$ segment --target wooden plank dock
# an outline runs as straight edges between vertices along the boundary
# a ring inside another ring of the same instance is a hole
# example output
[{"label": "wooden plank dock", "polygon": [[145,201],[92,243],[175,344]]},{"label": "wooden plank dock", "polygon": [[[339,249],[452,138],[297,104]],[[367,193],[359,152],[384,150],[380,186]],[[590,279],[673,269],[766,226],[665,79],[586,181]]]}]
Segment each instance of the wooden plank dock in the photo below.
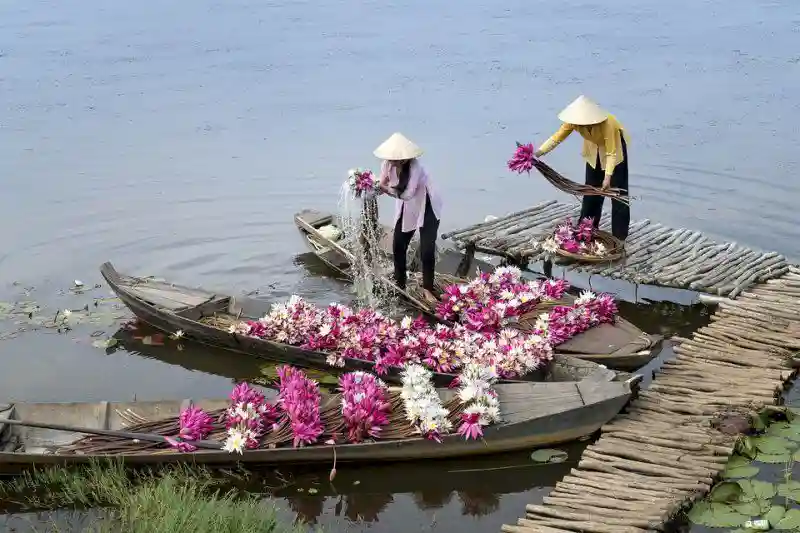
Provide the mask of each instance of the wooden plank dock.
[{"label": "wooden plank dock", "polygon": [[676,339],[676,358],[664,363],[650,387],[619,416],[604,427],[600,438],[586,449],[577,467],[570,472],[539,505],[527,505],[526,516],[515,525],[501,526],[504,533],[638,533],[663,531],[680,510],[705,495],[723,469],[734,446],[735,438],[713,428],[715,419],[725,412],[757,410],[778,400],[785,385],[795,376],[800,348],[800,268],[787,264],[782,275],[743,292],[737,300],[720,304],[709,325],[699,330],[689,339]]},{"label": "wooden plank dock", "polygon": [[[626,257],[613,263],[569,264],[570,269],[636,283],[693,290],[734,299],[744,290],[758,283],[779,278],[789,271],[789,263],[784,256],[775,252],[761,252],[733,243],[716,242],[701,233],[683,228],[676,229],[646,220],[632,222],[626,245]],[[442,238],[451,240],[458,246],[480,252],[503,257],[519,266],[546,258],[534,243],[540,242],[568,217],[578,220],[580,205],[549,201],[495,220],[477,224],[444,234]],[[601,229],[608,229],[611,223],[608,208],[601,219]]]}]

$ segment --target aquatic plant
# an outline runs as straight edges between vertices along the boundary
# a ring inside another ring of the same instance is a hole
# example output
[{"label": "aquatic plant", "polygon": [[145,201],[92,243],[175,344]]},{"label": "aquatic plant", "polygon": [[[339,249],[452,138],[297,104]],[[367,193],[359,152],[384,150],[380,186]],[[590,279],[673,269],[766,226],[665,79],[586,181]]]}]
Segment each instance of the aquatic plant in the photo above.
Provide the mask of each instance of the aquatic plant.
[{"label": "aquatic plant", "polygon": [[498,378],[491,367],[484,367],[474,364],[470,364],[465,367],[463,372],[459,377],[459,399],[465,407],[461,415],[461,423],[458,429],[458,433],[468,439],[477,439],[483,436],[483,427],[500,421],[500,412],[497,394],[491,386]]},{"label": "aquatic plant", "polygon": [[[328,353],[327,363],[336,366],[344,366],[344,358],[354,358],[374,362],[376,373],[385,374],[391,367],[400,367],[408,363],[419,363],[439,372],[454,372],[469,362],[494,367],[499,375],[505,378],[515,377],[537,369],[552,358],[552,347],[539,335],[510,331],[492,333],[487,327],[471,328],[461,324],[429,326],[423,318],[412,319],[408,316],[398,322],[373,309],[367,308],[356,311],[336,303],[323,310],[309,304],[299,297],[293,296],[287,304],[274,304],[272,310],[262,319],[248,323],[248,334]],[[543,291],[560,290],[561,282],[543,282]]]},{"label": "aquatic plant", "polygon": [[509,170],[519,173],[527,172],[529,173],[534,166],[536,160],[534,147],[532,143],[526,144],[522,144],[518,142],[516,150],[514,154],[507,164]]},{"label": "aquatic plant", "polygon": [[0,493],[5,501],[22,496],[26,504],[34,508],[82,507],[104,507],[99,513],[100,519],[89,528],[80,530],[104,533],[282,533],[307,531],[305,524],[283,524],[278,520],[275,505],[266,499],[237,492],[221,490],[223,480],[214,478],[208,470],[200,468],[170,467],[157,472],[148,470],[131,477],[121,461],[103,461],[93,460],[88,466],[70,470],[54,468],[36,470],[10,482],[0,484]]},{"label": "aquatic plant", "polygon": [[293,442],[294,447],[306,444],[312,444],[316,442],[324,430],[320,415],[321,394],[317,383],[307,377],[301,370],[287,365],[278,368],[279,382],[279,388],[278,401],[281,408],[288,416],[294,437]]},{"label": "aquatic plant", "polygon": [[244,382],[235,386],[230,395],[231,405],[225,412],[227,435],[223,449],[229,452],[242,453],[245,448],[249,449],[258,448],[261,436],[272,430],[279,417],[278,408],[266,401],[264,395]]},{"label": "aquatic plant", "polygon": [[[722,475],[723,481],[715,485],[704,499],[695,503],[686,516],[692,523],[715,528],[741,527],[736,533],[771,530],[800,531],[800,509],[796,508],[800,500],[800,482],[793,479],[793,463],[800,458],[800,421],[792,409],[786,409],[786,420],[775,421],[765,427],[763,420],[757,420],[756,428],[761,424],[765,431],[755,434],[741,437],[736,446],[736,453],[730,458]],[[786,465],[775,481],[751,479],[762,471],[759,463]]]},{"label": "aquatic plant", "polygon": [[179,417],[179,433],[177,438],[166,438],[170,445],[183,452],[191,452],[196,450],[196,447],[184,441],[192,441],[203,440],[211,433],[213,426],[213,418],[200,408],[195,406],[191,406],[182,410]]},{"label": "aquatic plant", "polygon": [[389,423],[390,405],[387,387],[383,381],[373,375],[359,371],[342,375],[338,381],[342,394],[341,405],[342,416],[347,430],[347,437],[350,442],[357,443],[369,437],[376,438],[380,437],[381,428]]},{"label": "aquatic plant", "polygon": [[379,189],[379,178],[373,174],[371,170],[356,168],[348,171],[348,178],[347,183],[356,198],[360,198],[367,195],[376,193]]},{"label": "aquatic plant", "polygon": [[593,219],[585,216],[577,225],[573,224],[572,219],[568,218],[561,224],[556,227],[554,233],[538,245],[544,252],[551,255],[561,250],[574,254],[592,255],[600,257],[608,255],[609,251],[603,243],[595,239],[596,233]]},{"label": "aquatic plant", "polygon": [[440,398],[432,382],[432,372],[419,364],[409,364],[404,367],[402,375],[402,387],[401,396],[404,402],[407,420],[421,435],[430,440],[441,442],[441,436],[448,433],[452,428],[452,424],[448,418],[449,411],[443,406]]}]

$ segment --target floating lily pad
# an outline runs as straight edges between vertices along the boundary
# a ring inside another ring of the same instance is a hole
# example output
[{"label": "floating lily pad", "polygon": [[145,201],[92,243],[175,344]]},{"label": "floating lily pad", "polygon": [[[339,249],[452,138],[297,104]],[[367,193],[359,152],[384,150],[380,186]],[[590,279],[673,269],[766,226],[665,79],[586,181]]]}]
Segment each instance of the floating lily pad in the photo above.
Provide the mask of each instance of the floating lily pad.
[{"label": "floating lily pad", "polygon": [[743,525],[751,516],[747,515],[738,512],[728,504],[700,501],[690,510],[687,516],[691,522],[700,525],[704,525],[710,527],[737,527]]},{"label": "floating lily pad", "polygon": [[785,452],[787,453],[775,454],[770,454],[758,453],[755,460],[763,463],[774,464],[779,464],[788,463],[792,459],[792,455],[790,451]]},{"label": "floating lily pad", "polygon": [[741,501],[763,500],[770,500],[777,494],[777,487],[771,483],[763,481],[745,479],[743,480],[739,480],[738,483],[742,490]]},{"label": "floating lily pad", "polygon": [[791,530],[796,531],[800,530],[800,509],[788,509],[779,521],[773,523],[772,520],[770,523],[775,530]]},{"label": "floating lily pad", "polygon": [[540,449],[533,452],[530,457],[533,461],[540,463],[556,464],[565,462],[569,456],[566,451],[555,449]]},{"label": "floating lily pad", "polygon": [[795,441],[800,441],[800,422],[789,423],[787,422],[779,422],[771,425],[766,432],[766,435],[779,437]]},{"label": "floating lily pad", "polygon": [[722,476],[727,479],[748,478],[755,476],[760,471],[759,467],[752,465],[750,460],[745,457],[739,456],[733,456],[728,462],[725,470],[723,471]]},{"label": "floating lily pad", "polygon": [[764,435],[753,439],[753,445],[759,453],[770,455],[777,455],[789,453],[797,447],[797,443],[783,437],[767,435]]},{"label": "floating lily pad", "polygon": [[709,501],[718,503],[735,502],[739,501],[741,496],[742,496],[743,490],[739,483],[730,481],[718,483],[711,491],[708,496]]},{"label": "floating lily pad", "polygon": [[112,337],[107,339],[100,339],[93,341],[92,346],[103,349],[107,349],[115,347],[119,343],[118,339]]},{"label": "floating lily pad", "polygon": [[786,513],[785,507],[778,505],[773,505],[769,510],[764,516],[763,518],[769,522],[773,526],[779,522],[783,518]]},{"label": "floating lily pad", "polygon": [[787,498],[796,502],[800,502],[800,481],[791,480],[785,483],[779,484],[777,486],[777,491],[778,495],[782,497]]}]

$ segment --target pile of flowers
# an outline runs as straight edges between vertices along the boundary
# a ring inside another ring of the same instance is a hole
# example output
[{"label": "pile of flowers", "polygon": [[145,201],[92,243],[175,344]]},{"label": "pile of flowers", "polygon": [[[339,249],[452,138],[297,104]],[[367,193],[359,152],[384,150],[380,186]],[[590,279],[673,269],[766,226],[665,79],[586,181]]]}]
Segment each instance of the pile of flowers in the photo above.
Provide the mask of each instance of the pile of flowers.
[{"label": "pile of flowers", "polygon": [[379,192],[379,178],[373,174],[371,170],[356,168],[348,171],[348,186],[357,199],[363,195],[367,196]]},{"label": "pile of flowers", "polygon": [[483,273],[466,284],[448,286],[436,311],[437,315],[445,320],[458,321],[470,330],[486,332],[497,332],[501,328],[509,324],[514,318],[532,311],[543,301],[554,301],[562,298],[569,285],[563,280],[538,280],[526,281],[522,278],[520,269],[509,266],[498,268],[491,274]]},{"label": "pile of flowers", "polygon": [[353,310],[345,306],[332,304],[323,310],[294,295],[287,304],[274,304],[272,310],[261,320],[248,322],[247,334],[327,353],[327,362],[332,365],[342,367],[346,358],[354,358],[373,362],[377,373],[383,375],[392,367],[401,367],[408,363],[422,364],[438,372],[457,372],[465,363],[472,362],[495,367],[498,374],[505,378],[516,377],[537,369],[552,358],[552,349],[541,336],[520,334],[514,331],[501,336],[485,327],[468,327],[459,323],[453,326],[437,325],[431,328],[421,316],[416,319],[406,317],[398,322],[372,309]]},{"label": "pile of flowers", "polygon": [[568,219],[557,227],[554,233],[540,244],[542,250],[549,254],[555,254],[558,250],[562,250],[572,253],[599,256],[603,256],[608,254],[608,250],[603,243],[594,239],[596,230],[595,231],[593,219],[586,217],[581,220],[578,225],[574,225],[571,218]]},{"label": "pile of flowers", "polygon": [[225,415],[227,434],[223,449],[229,452],[242,453],[244,449],[253,449],[258,447],[262,436],[273,429],[278,420],[280,414],[277,408],[265,400],[263,394],[251,387],[246,383],[239,383],[232,391],[230,395],[231,405],[226,411]]},{"label": "pile of flowers", "polygon": [[418,364],[407,364],[402,374],[402,386],[401,397],[404,401],[406,416],[410,423],[425,438],[441,442],[441,436],[449,433],[452,428],[452,424],[448,418],[449,411],[443,406],[440,398],[432,383],[432,374],[429,370]]},{"label": "pile of flowers", "polygon": [[530,172],[536,162],[534,145],[531,143],[523,145],[517,141],[517,148],[514,154],[507,164],[509,170],[517,172],[517,173]]},{"label": "pile of flowers", "polygon": [[609,294],[596,294],[590,291],[584,291],[575,301],[573,306],[557,306],[549,313],[541,314],[534,327],[534,333],[547,338],[550,345],[557,346],[592,327],[605,323],[613,323],[618,310],[613,296]]},{"label": "pile of flowers", "polygon": [[347,437],[350,442],[358,443],[367,438],[379,438],[381,429],[389,423],[390,405],[387,386],[374,375],[359,371],[342,375],[339,380],[342,396],[342,414],[347,430]]},{"label": "pile of flowers", "polygon": [[290,366],[286,365],[278,368],[279,384],[278,404],[287,415],[294,435],[293,444],[296,447],[300,445],[315,443],[324,431],[320,416],[321,395],[318,384],[309,378],[301,371]]},{"label": "pile of flowers", "polygon": [[213,428],[213,418],[201,409],[195,406],[190,406],[181,411],[179,418],[179,433],[176,438],[166,437],[167,442],[173,447],[182,452],[191,452],[196,450],[196,447],[184,441],[196,441],[205,439],[211,432]]},{"label": "pile of flowers", "polygon": [[468,439],[477,439],[483,436],[483,427],[500,421],[499,401],[496,393],[492,388],[497,376],[490,367],[484,367],[474,364],[470,364],[465,367],[463,372],[459,377],[459,398],[462,404],[466,406],[461,415],[461,423],[458,429],[458,433]]}]

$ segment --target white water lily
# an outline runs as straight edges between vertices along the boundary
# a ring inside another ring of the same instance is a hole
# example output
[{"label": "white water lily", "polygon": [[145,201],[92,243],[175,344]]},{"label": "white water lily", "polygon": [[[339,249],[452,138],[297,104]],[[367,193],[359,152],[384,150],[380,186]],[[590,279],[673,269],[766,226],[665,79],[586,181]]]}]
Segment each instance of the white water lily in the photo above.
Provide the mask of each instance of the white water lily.
[{"label": "white water lily", "polygon": [[581,292],[580,296],[575,300],[575,305],[584,305],[593,300],[597,298],[596,294],[588,290],[586,290]]},{"label": "white water lily", "polygon": [[172,336],[172,338],[176,340],[181,338],[184,336],[184,332],[181,330],[177,330]]},{"label": "white water lily", "polygon": [[245,447],[246,441],[244,433],[235,428],[228,429],[228,436],[225,441],[223,446],[223,450],[232,453],[236,452],[237,453],[242,454]]},{"label": "white water lily", "polygon": [[412,325],[413,321],[410,316],[405,316],[401,321],[401,328],[406,329],[410,329]]},{"label": "white water lily", "polygon": [[559,248],[559,245],[555,238],[549,236],[541,245],[541,249],[550,254],[557,252]]},{"label": "white water lily", "polygon": [[61,313],[63,314],[65,318],[70,316],[72,313],[72,311],[68,309],[66,309]]}]

